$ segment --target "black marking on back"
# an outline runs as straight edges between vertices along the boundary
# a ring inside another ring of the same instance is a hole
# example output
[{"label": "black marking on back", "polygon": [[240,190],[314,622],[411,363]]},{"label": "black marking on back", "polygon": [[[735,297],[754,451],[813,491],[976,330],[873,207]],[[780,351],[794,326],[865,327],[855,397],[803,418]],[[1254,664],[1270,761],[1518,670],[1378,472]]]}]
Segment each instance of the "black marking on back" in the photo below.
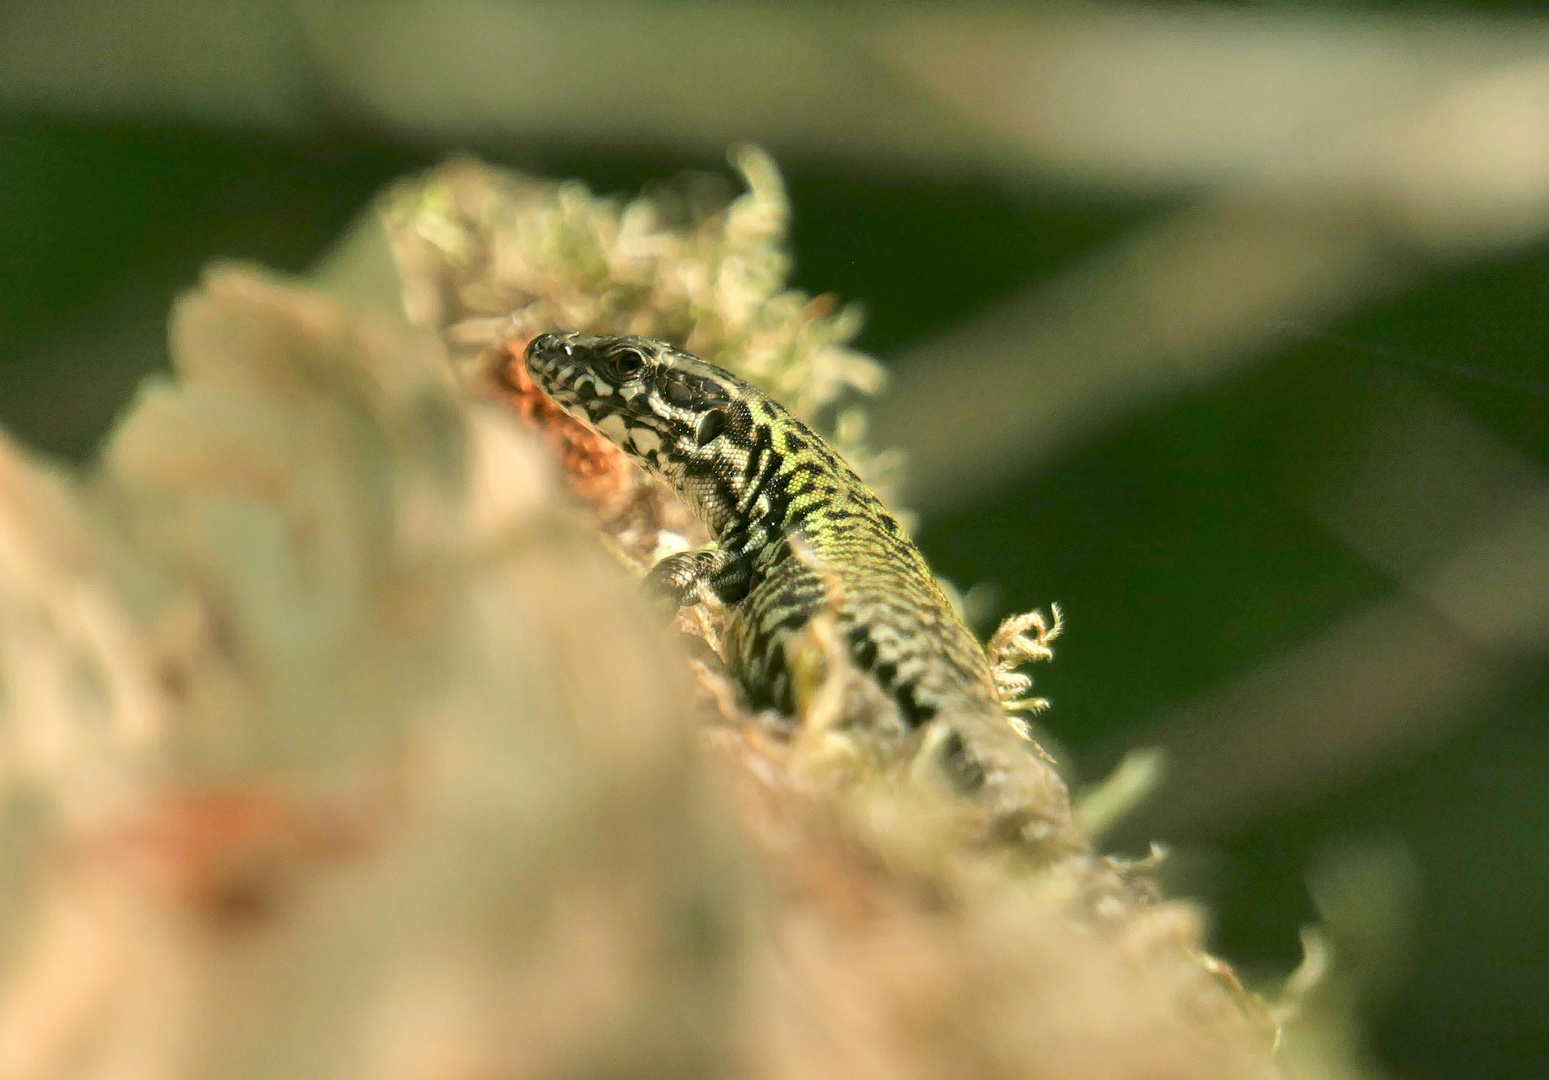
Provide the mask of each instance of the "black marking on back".
[{"label": "black marking on back", "polygon": [[954,729],[944,742],[941,749],[942,759],[948,773],[958,784],[961,790],[970,793],[975,792],[982,788],[987,778],[984,767],[968,750],[962,735]]},{"label": "black marking on back", "polygon": [[851,659],[858,669],[871,675],[877,683],[897,704],[907,724],[911,727],[919,727],[934,717],[939,709],[920,700],[918,687],[912,683],[898,683],[898,666],[892,662],[878,662],[879,651],[867,625],[854,625],[846,632]]},{"label": "black marking on back", "polygon": [[751,483],[758,475],[766,453],[771,451],[773,445],[771,428],[766,424],[759,424],[755,429],[743,471],[743,478]]},{"label": "black marking on back", "polygon": [[853,662],[863,671],[871,671],[876,662],[878,652],[876,643],[872,640],[867,625],[856,625],[851,628],[848,635],[851,653]]},{"label": "black marking on back", "polygon": [[894,695],[906,722],[912,728],[918,728],[937,716],[938,709],[918,700],[918,688],[912,684],[904,684],[897,688]]}]

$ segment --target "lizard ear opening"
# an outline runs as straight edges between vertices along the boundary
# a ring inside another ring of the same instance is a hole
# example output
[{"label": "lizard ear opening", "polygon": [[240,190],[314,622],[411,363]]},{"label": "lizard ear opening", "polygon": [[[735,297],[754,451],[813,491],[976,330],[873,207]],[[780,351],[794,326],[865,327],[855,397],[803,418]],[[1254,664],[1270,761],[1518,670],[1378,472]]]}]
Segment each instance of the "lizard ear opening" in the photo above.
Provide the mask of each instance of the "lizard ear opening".
[{"label": "lizard ear opening", "polygon": [[717,409],[707,413],[699,420],[695,433],[696,446],[702,448],[721,434],[727,425],[727,416],[725,411]]}]

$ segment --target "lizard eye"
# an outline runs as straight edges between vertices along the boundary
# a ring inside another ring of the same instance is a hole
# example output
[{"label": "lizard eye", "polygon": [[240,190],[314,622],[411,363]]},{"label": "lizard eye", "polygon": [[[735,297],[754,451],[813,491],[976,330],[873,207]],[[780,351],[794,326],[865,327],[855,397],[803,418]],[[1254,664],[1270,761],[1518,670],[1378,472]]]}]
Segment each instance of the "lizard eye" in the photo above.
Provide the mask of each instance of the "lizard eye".
[{"label": "lizard eye", "polygon": [[626,349],[618,352],[611,359],[611,365],[620,378],[627,379],[637,376],[646,367],[646,359],[639,351],[632,349]]}]

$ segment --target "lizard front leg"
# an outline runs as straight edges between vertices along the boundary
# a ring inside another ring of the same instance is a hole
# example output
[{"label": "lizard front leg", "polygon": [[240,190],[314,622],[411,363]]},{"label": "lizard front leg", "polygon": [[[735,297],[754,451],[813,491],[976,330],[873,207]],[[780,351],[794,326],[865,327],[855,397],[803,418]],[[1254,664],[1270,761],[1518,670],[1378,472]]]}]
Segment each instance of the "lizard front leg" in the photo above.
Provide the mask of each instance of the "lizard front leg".
[{"label": "lizard front leg", "polygon": [[686,605],[701,602],[712,595],[723,604],[734,605],[746,596],[754,580],[754,572],[747,559],[735,557],[718,548],[706,547],[677,553],[663,558],[652,567],[645,579],[648,590],[671,615]]},{"label": "lizard front leg", "polygon": [[679,552],[662,558],[647,573],[645,583],[648,593],[670,616],[683,607],[700,601],[710,581],[727,561],[725,554],[717,548],[709,547]]}]

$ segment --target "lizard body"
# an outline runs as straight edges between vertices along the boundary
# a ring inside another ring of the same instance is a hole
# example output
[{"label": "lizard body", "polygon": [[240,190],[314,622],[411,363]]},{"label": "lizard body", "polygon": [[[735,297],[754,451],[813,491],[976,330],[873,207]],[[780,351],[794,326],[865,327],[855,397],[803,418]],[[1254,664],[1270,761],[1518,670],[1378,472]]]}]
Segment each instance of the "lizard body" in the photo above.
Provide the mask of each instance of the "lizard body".
[{"label": "lizard body", "polygon": [[[942,736],[932,741],[957,785],[974,792],[987,790],[1000,811],[1015,818],[1020,804],[1065,804],[1064,786],[1006,719],[984,650],[956,612],[924,559],[898,522],[850,467],[808,426],[746,380],[664,342],[640,336],[538,335],[527,346],[525,361],[532,379],[556,404],[606,438],[682,497],[716,539],[716,547],[671,555],[652,568],[649,581],[676,607],[710,591],[727,607],[726,661],[753,708],[771,707],[789,716],[797,710],[786,647],[820,611],[831,611],[852,661],[893,700],[908,733],[937,729]],[[1016,828],[1038,834],[1063,831],[1041,811],[1042,826],[1027,821]]]}]

